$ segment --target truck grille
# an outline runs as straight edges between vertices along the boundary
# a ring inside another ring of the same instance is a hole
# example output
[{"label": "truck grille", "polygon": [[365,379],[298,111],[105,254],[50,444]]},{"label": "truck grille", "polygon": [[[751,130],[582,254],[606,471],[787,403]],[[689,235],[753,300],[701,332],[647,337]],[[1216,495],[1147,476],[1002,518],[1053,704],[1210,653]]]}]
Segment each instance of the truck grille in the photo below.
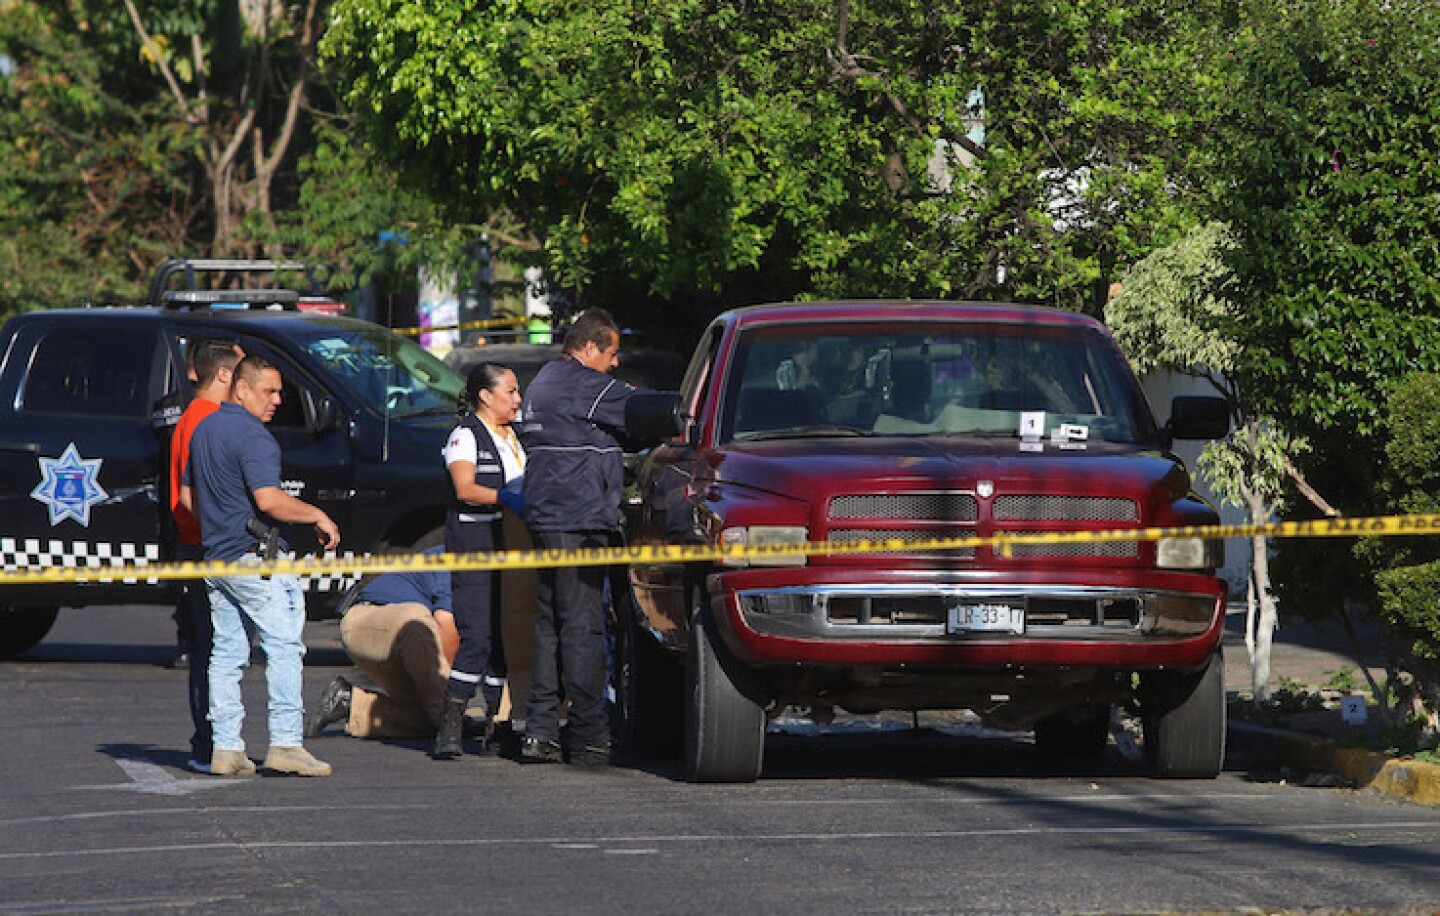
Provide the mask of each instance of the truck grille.
[{"label": "truck grille", "polygon": [[[932,491],[885,494],[841,494],[829,499],[829,518],[836,526],[829,531],[828,539],[837,543],[889,539],[913,543],[937,538],[987,533],[973,524],[979,521],[979,502],[973,493],[961,491]],[[995,523],[1036,523],[1028,530],[996,530],[995,534],[1023,534],[1045,529],[1072,530],[1093,523],[1135,524],[1140,520],[1138,503],[1129,498],[1040,494],[1003,494],[995,496],[991,512]],[[1141,555],[1138,542],[1117,542],[1012,544],[1009,559],[1097,558],[1136,559]],[[945,552],[945,556],[961,559],[976,559],[976,550],[968,548]]]},{"label": "truck grille", "polygon": [[[1089,557],[1134,558],[1139,557],[1139,544],[1135,541],[1101,541],[1082,543],[1041,543],[1035,544],[1015,543],[1009,544],[1010,554],[1013,558],[1059,557]],[[1009,534],[1019,535],[1033,532],[996,532],[996,535]]]},{"label": "truck grille", "polygon": [[[896,539],[911,543],[941,538],[960,536],[971,532],[913,529],[895,529],[832,529],[828,539],[833,542],[850,543],[867,540],[885,540]],[[974,557],[974,548],[964,548],[955,550],[935,551],[939,555],[969,559]]]},{"label": "truck grille", "polygon": [[1015,494],[996,496],[993,512],[996,521],[1105,521],[1134,522],[1139,520],[1138,507],[1133,500],[1121,498]]},{"label": "truck grille", "polygon": [[897,519],[929,521],[975,521],[978,516],[976,499],[973,494],[958,492],[914,492],[897,494],[849,494],[832,497],[829,507],[830,518],[839,519]]}]

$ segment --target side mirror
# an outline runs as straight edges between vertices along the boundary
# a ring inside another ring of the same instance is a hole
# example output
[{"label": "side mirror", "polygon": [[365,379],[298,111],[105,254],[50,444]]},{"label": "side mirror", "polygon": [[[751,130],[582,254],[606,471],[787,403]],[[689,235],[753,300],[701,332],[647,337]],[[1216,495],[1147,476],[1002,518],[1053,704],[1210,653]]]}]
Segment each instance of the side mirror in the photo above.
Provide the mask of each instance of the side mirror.
[{"label": "side mirror", "polygon": [[667,392],[633,394],[625,403],[625,429],[627,437],[639,443],[651,444],[669,439],[679,435],[684,431],[686,418],[682,410],[679,393]]},{"label": "side mirror", "polygon": [[1224,398],[1208,396],[1180,396],[1173,399],[1170,419],[1166,430],[1173,439],[1216,439],[1224,437],[1230,430],[1230,414],[1228,402]]}]

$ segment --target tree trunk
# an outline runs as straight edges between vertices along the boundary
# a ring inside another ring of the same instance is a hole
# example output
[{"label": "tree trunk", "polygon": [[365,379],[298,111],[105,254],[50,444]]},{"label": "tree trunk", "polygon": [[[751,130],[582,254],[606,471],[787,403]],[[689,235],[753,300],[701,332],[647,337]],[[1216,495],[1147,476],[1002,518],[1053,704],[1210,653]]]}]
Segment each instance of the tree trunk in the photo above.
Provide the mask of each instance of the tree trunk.
[{"label": "tree trunk", "polygon": [[[1268,559],[1268,537],[1251,537],[1251,555],[1249,588],[1250,606],[1247,616],[1247,647],[1250,651],[1252,668],[1251,684],[1253,701],[1258,705],[1270,697],[1270,665],[1274,631],[1277,627],[1277,611],[1272,593]],[[1246,424],[1245,435],[1247,449],[1251,457],[1251,479],[1256,485],[1243,485],[1240,492],[1246,504],[1251,524],[1262,525],[1270,522],[1274,507],[1266,501],[1258,483],[1261,479],[1257,462],[1259,439],[1259,425],[1253,420]]]},{"label": "tree trunk", "polygon": [[[275,0],[242,0],[236,5],[243,23],[244,37],[208,53],[197,35],[191,47],[197,81],[191,99],[146,28],[134,0],[124,0],[131,21],[187,121],[207,133],[200,158],[208,186],[213,233],[208,246],[213,256],[250,256],[253,245],[244,232],[246,216],[256,213],[271,218],[276,178],[292,165],[295,141],[308,112],[305,104],[312,85],[314,53],[319,31],[319,0],[288,6]],[[236,72],[231,91],[223,97],[212,93],[209,78],[216,57],[230,62]],[[290,56],[299,63],[288,68],[277,68],[272,50],[281,41],[295,46]]]},{"label": "tree trunk", "polygon": [[[1270,590],[1270,576],[1268,566],[1268,539],[1263,537],[1251,538],[1253,555],[1251,565],[1252,587],[1258,598],[1259,610],[1258,618],[1254,621],[1251,682],[1252,694],[1256,703],[1261,703],[1270,697],[1270,666],[1273,635],[1277,627],[1276,605]],[[1252,514],[1252,522],[1263,523],[1267,520],[1264,516],[1257,519]]]},{"label": "tree trunk", "polygon": [[[1244,640],[1248,658],[1253,661],[1256,649],[1254,637],[1255,628],[1258,611],[1258,597],[1253,565],[1247,576],[1247,609],[1244,632]],[[1252,538],[1252,553],[1254,548]]]}]

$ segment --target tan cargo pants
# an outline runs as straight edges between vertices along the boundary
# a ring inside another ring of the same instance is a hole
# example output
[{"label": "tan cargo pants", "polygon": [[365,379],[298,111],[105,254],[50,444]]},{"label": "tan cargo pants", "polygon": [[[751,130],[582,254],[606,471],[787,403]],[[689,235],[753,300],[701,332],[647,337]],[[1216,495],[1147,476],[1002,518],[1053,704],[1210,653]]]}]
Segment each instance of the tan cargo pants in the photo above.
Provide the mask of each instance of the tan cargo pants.
[{"label": "tan cargo pants", "polygon": [[362,603],[352,606],[341,620],[341,638],[345,649],[356,666],[379,686],[378,692],[356,686],[352,690],[347,733],[358,738],[432,738],[439,719],[449,666],[441,647],[440,632],[429,609],[420,603],[378,605]]}]

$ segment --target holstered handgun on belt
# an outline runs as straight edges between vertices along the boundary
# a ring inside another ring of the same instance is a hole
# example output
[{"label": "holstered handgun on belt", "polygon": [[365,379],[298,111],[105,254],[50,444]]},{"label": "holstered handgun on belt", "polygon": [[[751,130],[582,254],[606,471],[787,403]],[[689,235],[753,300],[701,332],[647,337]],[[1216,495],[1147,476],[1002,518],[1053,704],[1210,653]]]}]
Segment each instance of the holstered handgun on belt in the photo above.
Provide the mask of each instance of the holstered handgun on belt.
[{"label": "holstered handgun on belt", "polygon": [[259,559],[268,561],[275,559],[278,554],[280,533],[279,528],[270,526],[253,516],[246,519],[245,529],[247,533],[257,538],[259,542],[256,547],[256,553]]}]

